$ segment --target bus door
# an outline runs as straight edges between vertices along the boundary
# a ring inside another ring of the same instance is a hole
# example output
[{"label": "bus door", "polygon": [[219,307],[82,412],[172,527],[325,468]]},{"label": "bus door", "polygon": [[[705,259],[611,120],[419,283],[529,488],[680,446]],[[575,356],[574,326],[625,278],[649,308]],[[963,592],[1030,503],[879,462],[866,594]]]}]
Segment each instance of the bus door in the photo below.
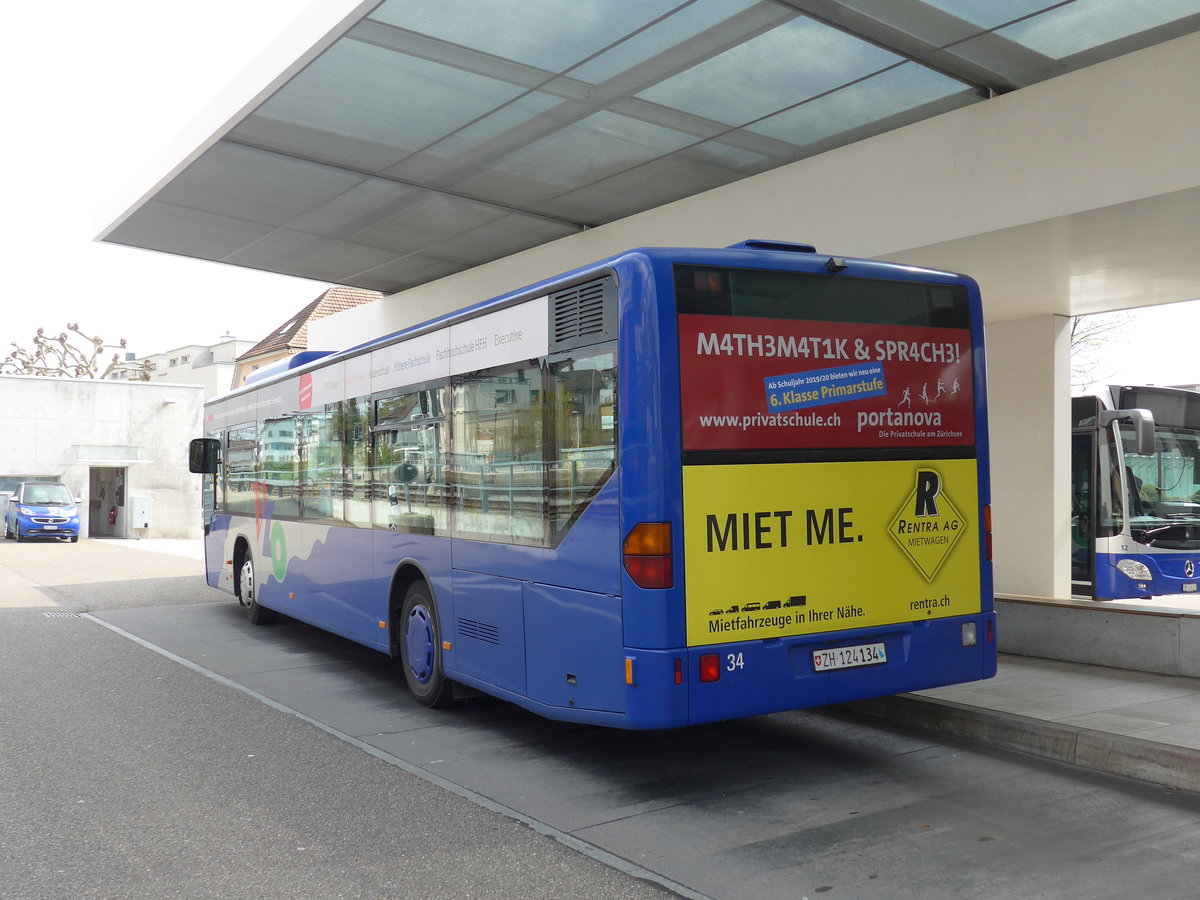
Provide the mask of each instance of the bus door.
[{"label": "bus door", "polygon": [[1094,597],[1095,523],[1095,493],[1097,449],[1097,433],[1093,430],[1073,432],[1071,451],[1071,568],[1072,594]]},{"label": "bus door", "polygon": [[[1112,598],[1114,590],[1126,589],[1114,585],[1116,555],[1135,553],[1130,532],[1130,519],[1144,519],[1146,511],[1140,492],[1142,480],[1128,464],[1133,461],[1126,453],[1117,423],[1128,422],[1134,426],[1133,436],[1139,456],[1153,456],[1155,442],[1153,417],[1143,409],[1104,410],[1096,397],[1072,398],[1072,592],[1096,599]],[[1141,596],[1146,585],[1140,585],[1138,593],[1115,596]],[[1151,579],[1148,573],[1138,578]]]}]

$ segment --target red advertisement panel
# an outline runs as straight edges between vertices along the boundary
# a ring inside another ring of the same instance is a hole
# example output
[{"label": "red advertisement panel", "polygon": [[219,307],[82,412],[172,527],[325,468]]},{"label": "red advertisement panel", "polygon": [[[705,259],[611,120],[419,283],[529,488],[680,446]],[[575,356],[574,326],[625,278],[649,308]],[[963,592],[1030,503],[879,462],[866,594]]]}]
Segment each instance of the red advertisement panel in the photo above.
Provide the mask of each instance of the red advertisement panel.
[{"label": "red advertisement panel", "polygon": [[936,446],[961,446],[974,444],[972,372],[970,331],[960,329],[692,315],[679,315],[684,450],[703,450]]},{"label": "red advertisement panel", "polygon": [[312,409],[313,391],[313,383],[311,373],[306,373],[300,376],[298,388],[298,408],[302,410]]}]

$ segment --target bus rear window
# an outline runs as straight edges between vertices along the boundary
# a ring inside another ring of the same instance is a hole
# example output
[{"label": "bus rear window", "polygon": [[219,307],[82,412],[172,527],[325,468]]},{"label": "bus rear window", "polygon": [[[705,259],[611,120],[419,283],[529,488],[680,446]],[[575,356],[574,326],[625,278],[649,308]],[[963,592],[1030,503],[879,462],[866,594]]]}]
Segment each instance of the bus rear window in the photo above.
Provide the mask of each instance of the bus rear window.
[{"label": "bus rear window", "polygon": [[721,268],[676,264],[674,272],[678,313],[723,316],[900,325],[969,329],[970,313],[965,290],[960,286],[764,270]]}]

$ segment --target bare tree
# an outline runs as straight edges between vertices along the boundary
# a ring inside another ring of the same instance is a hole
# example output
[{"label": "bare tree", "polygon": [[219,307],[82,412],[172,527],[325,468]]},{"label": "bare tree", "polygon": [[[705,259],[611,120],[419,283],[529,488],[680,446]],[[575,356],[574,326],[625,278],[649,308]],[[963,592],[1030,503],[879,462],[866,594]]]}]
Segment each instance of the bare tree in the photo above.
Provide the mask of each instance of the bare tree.
[{"label": "bare tree", "polygon": [[1106,353],[1119,342],[1133,317],[1130,311],[1072,317],[1071,325],[1071,377],[1073,390],[1080,390],[1111,376],[1115,368],[1113,361],[1105,359]]},{"label": "bare tree", "polygon": [[0,364],[0,373],[58,377],[103,379],[116,372],[126,372],[131,380],[148,381],[153,367],[153,361],[126,360],[122,352],[115,352],[107,364],[101,358],[107,350],[124,350],[127,342],[123,337],[117,345],[105,344],[101,337],[84,335],[77,324],[68,324],[65,328],[79,337],[75,339],[65,331],[56,336],[46,336],[43,328],[38,328],[30,348],[21,347],[16,341],[11,343],[13,350]]}]

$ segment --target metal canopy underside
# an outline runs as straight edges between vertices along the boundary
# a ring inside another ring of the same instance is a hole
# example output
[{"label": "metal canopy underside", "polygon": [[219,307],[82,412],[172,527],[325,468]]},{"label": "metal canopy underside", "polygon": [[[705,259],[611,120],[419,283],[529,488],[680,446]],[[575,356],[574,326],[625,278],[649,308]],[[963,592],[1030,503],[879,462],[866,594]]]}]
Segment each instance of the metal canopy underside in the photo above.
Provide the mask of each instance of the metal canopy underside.
[{"label": "metal canopy underside", "polygon": [[547,0],[481,3],[476,0],[388,0],[375,8],[103,235],[105,241],[392,293],[932,116],[1200,29],[1200,0],[1067,0]]}]

